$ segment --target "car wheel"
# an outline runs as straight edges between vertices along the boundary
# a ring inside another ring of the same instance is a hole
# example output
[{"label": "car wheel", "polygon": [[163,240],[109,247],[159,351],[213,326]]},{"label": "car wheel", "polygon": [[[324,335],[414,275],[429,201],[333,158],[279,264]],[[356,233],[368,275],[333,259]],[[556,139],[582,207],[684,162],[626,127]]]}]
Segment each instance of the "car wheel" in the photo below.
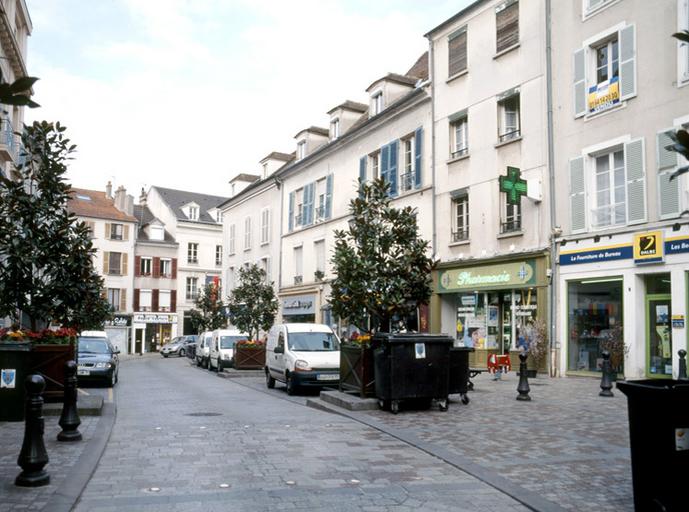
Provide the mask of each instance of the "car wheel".
[{"label": "car wheel", "polygon": [[185,355],[185,351],[184,349],[180,349],[179,353],[179,357],[184,357]]},{"label": "car wheel", "polygon": [[115,383],[118,383],[119,381],[119,373],[118,370],[115,376]]},{"label": "car wheel", "polygon": [[293,380],[289,374],[286,378],[286,390],[287,394],[291,396],[295,394],[296,392],[296,385],[295,385]]},{"label": "car wheel", "polygon": [[217,372],[220,373],[224,370],[223,369],[222,361],[219,357],[217,360]]},{"label": "car wheel", "polygon": [[275,380],[270,374],[269,370],[266,369],[265,374],[266,372],[266,385],[268,389],[274,389],[276,381]]},{"label": "car wheel", "polygon": [[110,377],[107,383],[107,387],[111,388],[114,387],[116,380],[115,373],[113,372]]},{"label": "car wheel", "polygon": [[197,359],[196,357],[196,365],[197,367],[201,367],[201,362],[198,357]]},{"label": "car wheel", "polygon": [[168,357],[168,354],[162,354],[163,357],[166,358]]}]

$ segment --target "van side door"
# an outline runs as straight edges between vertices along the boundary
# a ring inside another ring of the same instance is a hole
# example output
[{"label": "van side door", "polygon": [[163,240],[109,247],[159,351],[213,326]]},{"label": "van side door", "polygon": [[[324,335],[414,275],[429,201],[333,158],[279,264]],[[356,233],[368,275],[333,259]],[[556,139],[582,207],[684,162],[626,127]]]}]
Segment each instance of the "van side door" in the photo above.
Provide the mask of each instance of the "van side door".
[{"label": "van side door", "polygon": [[276,345],[274,350],[272,353],[272,360],[270,366],[270,368],[273,374],[274,378],[284,381],[285,377],[284,351],[285,349],[285,337],[283,331],[279,330]]}]

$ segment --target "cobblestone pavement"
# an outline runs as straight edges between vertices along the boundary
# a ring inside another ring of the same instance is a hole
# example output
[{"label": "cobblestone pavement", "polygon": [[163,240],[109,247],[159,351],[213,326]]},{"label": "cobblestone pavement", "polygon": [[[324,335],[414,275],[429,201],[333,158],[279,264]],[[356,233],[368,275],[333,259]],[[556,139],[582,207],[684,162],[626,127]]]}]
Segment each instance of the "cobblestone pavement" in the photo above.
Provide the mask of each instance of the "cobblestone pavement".
[{"label": "cobblestone pavement", "polygon": [[505,494],[446,463],[387,434],[350,419],[304,407],[304,397],[289,401],[280,389],[268,394],[236,382],[250,380],[252,386],[258,386],[259,378],[223,379],[212,373],[195,368],[183,359],[140,358],[127,361],[122,365],[116,400],[118,411],[116,423],[101,462],[76,507],[77,512],[134,511],[256,511],[260,510],[399,511],[431,510],[516,512],[528,509]]}]

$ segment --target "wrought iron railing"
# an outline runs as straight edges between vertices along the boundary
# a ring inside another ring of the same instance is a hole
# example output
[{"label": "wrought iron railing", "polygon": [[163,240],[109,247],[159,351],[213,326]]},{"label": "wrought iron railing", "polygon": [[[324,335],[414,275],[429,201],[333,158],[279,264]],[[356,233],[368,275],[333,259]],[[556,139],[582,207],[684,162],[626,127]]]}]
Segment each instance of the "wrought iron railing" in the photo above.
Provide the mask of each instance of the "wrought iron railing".
[{"label": "wrought iron railing", "polygon": [[462,147],[464,148],[460,148],[450,154],[452,159],[467,155],[468,153],[468,147]]},{"label": "wrought iron railing", "polygon": [[453,230],[451,234],[452,236],[452,242],[457,242],[464,241],[469,239],[469,230],[467,227],[466,229],[462,229],[454,231]]},{"label": "wrought iron railing", "polygon": [[501,227],[500,231],[502,234],[507,233],[519,231],[521,230],[521,218],[514,218],[516,219],[509,220],[501,223]]},{"label": "wrought iron railing", "polygon": [[303,283],[303,276],[301,275],[295,275],[294,278],[294,284],[297,285],[298,285]]},{"label": "wrought iron railing", "polygon": [[614,225],[625,224],[626,220],[626,204],[625,202],[602,206],[591,210],[591,221],[594,228],[604,227]]},{"label": "wrought iron railing", "polygon": [[514,139],[518,138],[521,136],[520,129],[514,129],[503,134],[499,135],[499,142],[505,142]]},{"label": "wrought iron railing", "polygon": [[409,171],[404,173],[400,175],[400,186],[402,191],[412,190],[414,182],[413,181],[413,172]]}]

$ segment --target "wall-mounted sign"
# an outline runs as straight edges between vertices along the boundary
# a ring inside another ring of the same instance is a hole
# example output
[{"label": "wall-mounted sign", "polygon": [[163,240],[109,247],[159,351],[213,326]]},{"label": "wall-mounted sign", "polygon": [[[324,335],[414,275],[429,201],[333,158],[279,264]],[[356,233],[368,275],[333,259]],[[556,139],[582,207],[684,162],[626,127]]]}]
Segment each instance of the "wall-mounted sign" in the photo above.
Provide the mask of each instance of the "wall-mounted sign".
[{"label": "wall-mounted sign", "polygon": [[666,239],[665,244],[665,254],[673,254],[684,253],[689,252],[689,237],[683,236],[678,237],[674,237]]},{"label": "wall-mounted sign", "polygon": [[282,306],[283,316],[313,314],[315,313],[315,295],[302,295],[298,296],[293,296],[282,298]]},{"label": "wall-mounted sign", "polygon": [[467,290],[495,289],[526,286],[537,284],[535,263],[534,259],[518,262],[507,262],[499,264],[462,268],[447,270],[439,274],[438,293],[444,293]]},{"label": "wall-mounted sign", "polygon": [[638,264],[656,263],[664,261],[664,256],[663,231],[652,231],[654,232],[638,233],[634,235],[633,250],[634,248],[634,262]]},{"label": "wall-mounted sign", "polygon": [[133,321],[136,323],[168,323],[177,324],[177,315],[173,314],[147,313],[143,313],[139,314],[133,314]]},{"label": "wall-mounted sign", "polygon": [[590,263],[628,259],[633,258],[633,247],[629,244],[616,244],[618,245],[607,246],[596,248],[589,248],[580,250],[562,251],[559,256],[559,261],[560,265],[566,265]]},{"label": "wall-mounted sign", "polygon": [[685,322],[684,315],[672,315],[671,317],[672,327],[675,328],[684,328],[685,324]]},{"label": "wall-mounted sign", "polygon": [[588,101],[588,110],[589,114],[601,112],[613,107],[620,103],[619,81],[619,77],[614,77],[610,79],[595,85],[589,88]]},{"label": "wall-mounted sign", "polygon": [[131,326],[131,315],[114,315],[112,319],[105,321],[105,326],[120,327],[126,327]]},{"label": "wall-mounted sign", "polygon": [[505,193],[509,204],[515,205],[519,205],[521,201],[521,196],[527,195],[527,181],[521,178],[520,168],[507,166],[507,176],[499,176],[499,185],[500,191]]}]

